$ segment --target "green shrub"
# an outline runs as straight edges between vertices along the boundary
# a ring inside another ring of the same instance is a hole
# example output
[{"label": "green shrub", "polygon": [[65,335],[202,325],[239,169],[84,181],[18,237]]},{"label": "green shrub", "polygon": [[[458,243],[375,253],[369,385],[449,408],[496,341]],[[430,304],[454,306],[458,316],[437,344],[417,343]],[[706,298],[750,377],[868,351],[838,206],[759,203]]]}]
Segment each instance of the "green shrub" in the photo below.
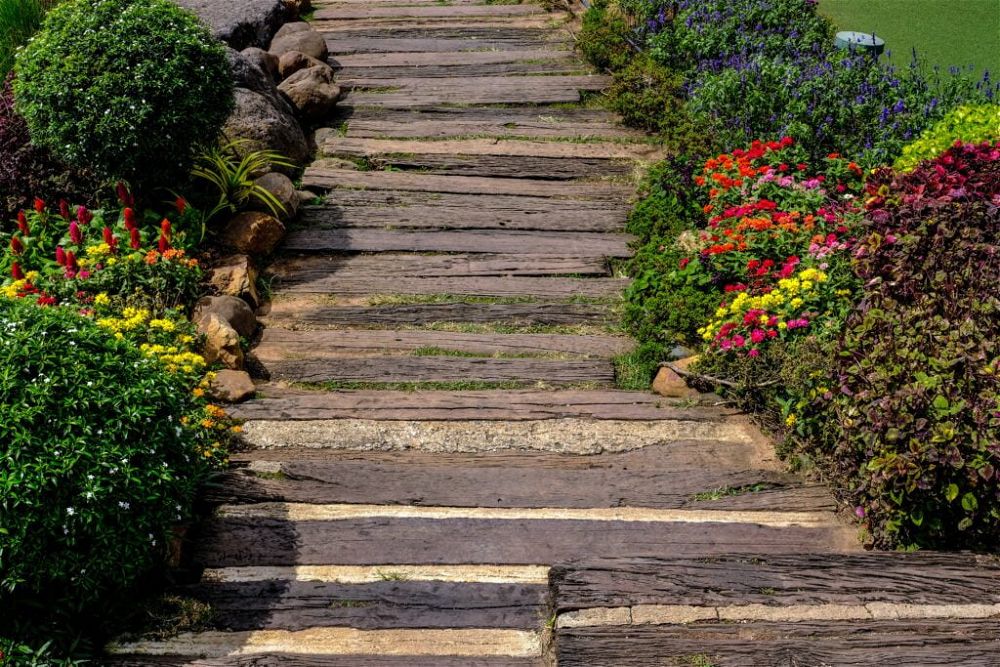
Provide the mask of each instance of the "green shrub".
[{"label": "green shrub", "polygon": [[33,143],[49,148],[67,163],[89,165],[102,175],[127,180],[138,186],[170,186],[183,180],[189,171],[196,145],[214,143],[233,106],[231,75],[223,46],[190,14],[166,0],[69,0],[49,12],[42,29],[17,58],[15,89],[16,110],[27,120]]},{"label": "green shrub", "polygon": [[583,16],[582,27],[577,39],[578,46],[588,61],[599,69],[613,72],[624,68],[632,58],[634,51],[627,38],[629,31],[625,21],[617,8],[608,0],[595,0]]},{"label": "green shrub", "polygon": [[990,104],[963,106],[951,111],[938,122],[923,132],[919,138],[905,147],[901,156],[893,166],[900,171],[909,171],[923,161],[935,158],[949,149],[957,140],[966,143],[994,142],[1000,139],[1000,105]]},{"label": "green shrub", "polygon": [[52,644],[48,643],[37,646],[31,646],[0,637],[0,667],[75,667],[79,665],[92,664],[88,661],[53,657],[50,648]]},{"label": "green shrub", "polygon": [[211,459],[200,451],[205,434],[200,431],[201,405],[192,393],[190,376],[168,373],[158,361],[68,308],[40,307],[29,299],[0,299],[0,484],[0,536],[0,625],[6,634],[22,642],[47,641],[104,619],[116,599],[162,559],[173,525],[190,518],[195,490],[208,472]]}]

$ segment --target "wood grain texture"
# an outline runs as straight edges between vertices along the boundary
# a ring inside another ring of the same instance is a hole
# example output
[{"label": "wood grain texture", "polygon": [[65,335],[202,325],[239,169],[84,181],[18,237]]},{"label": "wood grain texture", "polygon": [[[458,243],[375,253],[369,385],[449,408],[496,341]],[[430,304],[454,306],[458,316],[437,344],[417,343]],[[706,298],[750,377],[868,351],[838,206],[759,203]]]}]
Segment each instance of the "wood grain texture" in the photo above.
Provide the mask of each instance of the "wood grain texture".
[{"label": "wood grain texture", "polygon": [[454,7],[450,6],[408,6],[404,5],[389,7],[377,6],[342,8],[327,8],[317,9],[312,17],[317,20],[351,21],[378,18],[386,18],[396,20],[438,18],[452,19],[459,17],[497,18],[510,16],[543,15],[547,13],[539,6],[527,4],[528,5],[470,5]]},{"label": "wood grain texture", "polygon": [[264,316],[265,323],[287,326],[292,325],[318,328],[344,326],[416,326],[440,323],[501,324],[508,326],[553,326],[583,324],[598,325],[611,322],[613,317],[611,305],[601,304],[545,303],[509,304],[456,303],[371,306],[328,306],[300,303],[290,300],[278,300],[271,304],[269,313]]},{"label": "wood grain texture", "polygon": [[633,556],[655,556],[667,552],[680,556],[707,556],[750,550],[763,554],[796,551],[836,551],[844,537],[828,528],[764,527],[751,524],[711,524],[711,531],[699,523],[638,523],[611,521],[373,518],[329,521],[290,521],[275,519],[234,517],[209,519],[203,527],[193,555],[196,563],[204,567],[231,567],[248,565],[391,564],[547,564],[612,555],[627,549]]},{"label": "wood grain texture", "polygon": [[256,654],[223,658],[192,658],[167,656],[115,657],[102,658],[101,665],[107,667],[543,667],[542,661],[528,658],[498,657],[477,658],[446,656],[381,656],[359,655],[337,656],[282,654]]},{"label": "wood grain texture", "polygon": [[615,607],[648,604],[719,606],[739,604],[792,605],[840,604],[848,605],[881,602],[923,604],[1000,603],[1000,593],[991,585],[1000,575],[1000,563],[994,559],[964,554],[902,553],[870,553],[837,555],[804,553],[762,556],[730,555],[712,559],[657,558],[649,559],[610,559],[576,567],[558,567],[551,573],[560,611],[598,607]]},{"label": "wood grain texture", "polygon": [[479,334],[431,331],[347,330],[293,331],[277,328],[267,328],[254,352],[258,359],[265,362],[306,358],[335,358],[365,353],[378,354],[400,354],[430,348],[487,356],[506,354],[531,355],[557,354],[585,358],[610,358],[628,351],[635,345],[631,339],[613,336],[544,334]]},{"label": "wood grain texture", "polygon": [[422,255],[403,253],[380,253],[359,255],[310,255],[281,257],[269,266],[268,271],[282,288],[298,284],[334,283],[343,279],[406,278],[464,278],[490,276],[513,276],[524,277],[574,275],[606,276],[610,273],[606,259],[598,257],[564,256],[542,256],[507,254],[466,254]]},{"label": "wood grain texture", "polygon": [[323,191],[344,188],[465,194],[509,195],[552,198],[626,201],[630,194],[628,187],[604,181],[582,182],[568,182],[527,179],[516,179],[452,176],[404,172],[360,171],[333,167],[319,160],[307,169],[303,178],[303,187]]},{"label": "wood grain texture", "polygon": [[696,655],[717,667],[796,667],[806,665],[869,665],[873,667],[889,665],[995,665],[998,642],[995,621],[945,622],[925,621],[755,623],[749,624],[696,624],[685,626],[651,626],[628,628],[585,628],[560,631],[556,640],[558,665],[572,667],[624,667],[689,663]]},{"label": "wood grain texture", "polygon": [[[232,407],[230,411],[241,418],[251,420],[346,419],[412,420],[416,419],[454,421],[503,419],[515,421],[580,418],[645,421],[676,419],[701,420],[720,420],[732,412],[724,409],[689,406],[681,408],[658,396],[646,392],[561,390],[555,391],[519,390],[495,391],[358,391],[320,392],[294,390],[277,385],[263,385],[259,387],[258,399]],[[744,451],[738,449],[728,456]]]},{"label": "wood grain texture", "polygon": [[422,230],[340,229],[299,229],[289,233],[282,246],[285,251],[308,252],[384,252],[389,251],[477,253],[539,255],[598,257],[627,257],[631,255],[629,245],[634,237],[624,234],[568,233],[512,230]]},{"label": "wood grain texture", "polygon": [[470,139],[425,141],[413,140],[365,139],[334,136],[328,134],[323,139],[320,147],[325,153],[343,156],[376,158],[389,155],[408,154],[419,156],[439,155],[448,157],[487,156],[566,158],[624,159],[654,157],[660,154],[659,149],[645,144],[630,145],[621,143],[601,142],[582,143],[520,140]]},{"label": "wood grain texture", "polygon": [[[576,297],[616,299],[628,285],[628,280],[606,278],[519,277],[502,276],[498,277],[438,278],[414,278],[402,281],[397,278],[348,278],[286,284],[282,290],[282,294],[319,294],[349,296],[360,296],[380,294],[435,295],[490,297],[531,297],[555,299],[568,299]],[[458,320],[466,322],[479,320]]]},{"label": "wood grain texture", "polygon": [[465,382],[472,378],[476,381],[500,383],[504,382],[533,383],[543,382],[554,385],[569,385],[591,383],[610,387],[614,382],[614,369],[611,361],[572,361],[533,359],[509,359],[430,356],[426,357],[392,357],[289,360],[265,363],[264,366],[272,379],[309,383],[340,381],[394,383],[407,382]]},{"label": "wood grain texture", "polygon": [[[312,454],[289,450],[286,457],[262,467],[269,473],[258,477],[254,467],[229,472],[208,494],[212,502],[232,504],[267,502],[324,503],[373,503],[395,505],[546,508],[641,507],[668,509],[718,509],[712,505],[698,500],[698,495],[721,488],[748,488],[759,484],[797,510],[831,509],[832,497],[827,494],[825,499],[795,477],[772,470],[759,469],[733,443],[699,443],[700,451],[683,442],[649,447],[627,453],[588,456],[526,453],[517,455],[461,456],[402,453],[373,460],[356,456],[335,456],[322,461]],[[252,456],[238,462],[253,464]]]},{"label": "wood grain texture", "polygon": [[599,201],[572,201],[534,197],[464,195],[360,190],[337,190],[329,196],[325,205],[307,207],[301,211],[301,225],[312,229],[331,228],[436,229],[496,229],[595,232],[621,231],[627,218],[627,207],[616,203]]},{"label": "wood grain texture", "polygon": [[211,626],[215,630],[238,631],[262,629],[302,630],[314,627],[344,626],[366,630],[397,628],[476,628],[537,629],[547,606],[547,588],[541,585],[424,581],[386,581],[363,584],[348,584],[271,580],[239,583],[211,583],[182,587],[178,592],[211,605],[213,612]]}]

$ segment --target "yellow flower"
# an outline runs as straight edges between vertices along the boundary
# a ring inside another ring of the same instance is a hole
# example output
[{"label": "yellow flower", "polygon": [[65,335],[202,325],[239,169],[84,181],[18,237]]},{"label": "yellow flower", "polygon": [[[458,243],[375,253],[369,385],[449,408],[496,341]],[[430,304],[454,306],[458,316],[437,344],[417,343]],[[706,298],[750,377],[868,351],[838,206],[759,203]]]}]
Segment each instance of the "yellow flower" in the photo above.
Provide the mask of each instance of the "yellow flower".
[{"label": "yellow flower", "polygon": [[101,258],[111,254],[111,249],[109,245],[105,243],[102,243],[86,248],[86,257]]},{"label": "yellow flower", "polygon": [[785,422],[786,426],[790,427],[794,427],[797,422],[797,417],[793,414],[789,414],[786,418]]},{"label": "yellow flower", "polygon": [[103,292],[98,294],[94,298],[94,304],[100,306],[106,306],[112,303],[108,294]]},{"label": "yellow flower", "polygon": [[783,331],[787,329],[788,326],[787,323],[787,322],[782,321],[777,324],[778,329],[779,329]]},{"label": "yellow flower", "polygon": [[176,329],[176,325],[173,321],[166,319],[153,319],[148,323],[151,328],[160,329],[166,332],[171,332]]}]

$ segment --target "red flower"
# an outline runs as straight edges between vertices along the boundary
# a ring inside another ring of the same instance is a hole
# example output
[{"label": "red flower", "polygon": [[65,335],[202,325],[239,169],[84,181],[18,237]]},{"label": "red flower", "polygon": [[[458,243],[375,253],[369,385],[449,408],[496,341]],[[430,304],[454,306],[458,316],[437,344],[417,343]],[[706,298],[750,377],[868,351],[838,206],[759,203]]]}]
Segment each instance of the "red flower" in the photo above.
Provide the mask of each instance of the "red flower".
[{"label": "red flower", "polygon": [[77,219],[81,225],[87,225],[93,218],[93,214],[89,212],[87,208],[83,206],[79,206],[77,210]]},{"label": "red flower", "polygon": [[68,222],[71,218],[70,206],[67,200],[61,199],[59,203],[60,209],[60,214],[62,218]]},{"label": "red flower", "polygon": [[78,270],[78,266],[77,261],[75,255],[73,251],[68,251],[66,254],[66,270],[74,272]]},{"label": "red flower", "polygon": [[135,212],[131,207],[126,207],[123,212],[124,216],[124,222],[126,229],[131,230],[137,228]]},{"label": "red flower", "polygon": [[139,250],[141,246],[141,241],[139,231],[137,228],[133,227],[129,229],[130,235],[130,247],[134,250]]},{"label": "red flower", "polygon": [[686,258],[681,258],[679,261],[679,269],[683,270],[687,267],[690,262],[690,258],[684,257]]},{"label": "red flower", "polygon": [[102,231],[103,239],[104,243],[108,245],[112,251],[116,250],[117,244],[118,243],[117,238],[113,235],[112,231],[109,227],[105,226]]},{"label": "red flower", "polygon": [[188,204],[186,200],[182,197],[178,197],[175,201],[175,206],[179,214],[183,215],[185,212]]},{"label": "red flower", "polygon": [[171,238],[171,233],[172,229],[170,221],[165,218],[160,222],[161,235],[169,241]]},{"label": "red flower", "polygon": [[13,262],[11,266],[11,274],[14,280],[24,280],[25,278],[24,274],[18,262]]},{"label": "red flower", "polygon": [[23,244],[18,237],[15,236],[11,238],[10,244],[10,248],[11,252],[15,255],[21,255],[25,249]]},{"label": "red flower", "polygon": [[40,214],[44,213],[45,209],[45,202],[41,199],[36,197],[34,200],[34,210]]},{"label": "red flower", "polygon": [[789,147],[795,144],[795,140],[793,138],[786,136],[781,139],[780,142],[783,147]]},{"label": "red flower", "polygon": [[30,230],[27,221],[25,212],[23,210],[18,212],[17,219],[17,225],[22,235],[26,236],[30,236]]},{"label": "red flower", "polygon": [[61,246],[57,247],[55,255],[57,264],[60,266],[65,267],[67,263],[67,256],[65,250]]},{"label": "red flower", "polygon": [[78,246],[82,244],[83,238],[82,233],[79,225],[76,221],[70,222],[69,231],[70,239],[73,244]]},{"label": "red flower", "polygon": [[134,199],[124,182],[118,182],[116,186],[116,193],[119,200],[122,205],[128,207],[132,207],[134,204]]},{"label": "red flower", "polygon": [[169,240],[165,235],[161,235],[159,239],[158,248],[160,253],[163,254],[167,252],[170,248]]}]

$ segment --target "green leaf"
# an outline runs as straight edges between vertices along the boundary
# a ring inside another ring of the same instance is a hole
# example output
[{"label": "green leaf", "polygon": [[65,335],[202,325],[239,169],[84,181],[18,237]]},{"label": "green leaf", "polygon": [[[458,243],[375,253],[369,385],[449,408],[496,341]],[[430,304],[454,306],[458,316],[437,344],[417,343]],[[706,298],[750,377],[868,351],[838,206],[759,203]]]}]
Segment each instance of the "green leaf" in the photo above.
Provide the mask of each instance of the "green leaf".
[{"label": "green leaf", "polygon": [[945,491],[945,495],[946,499],[950,502],[954,501],[957,497],[959,492],[959,488],[957,484],[951,483],[946,487]]},{"label": "green leaf", "polygon": [[945,411],[950,407],[950,403],[946,397],[942,395],[938,395],[933,402],[933,407],[938,410]]},{"label": "green leaf", "polygon": [[975,496],[971,493],[966,493],[962,498],[961,504],[963,508],[967,511],[971,512],[975,511],[978,507],[978,501]]}]

